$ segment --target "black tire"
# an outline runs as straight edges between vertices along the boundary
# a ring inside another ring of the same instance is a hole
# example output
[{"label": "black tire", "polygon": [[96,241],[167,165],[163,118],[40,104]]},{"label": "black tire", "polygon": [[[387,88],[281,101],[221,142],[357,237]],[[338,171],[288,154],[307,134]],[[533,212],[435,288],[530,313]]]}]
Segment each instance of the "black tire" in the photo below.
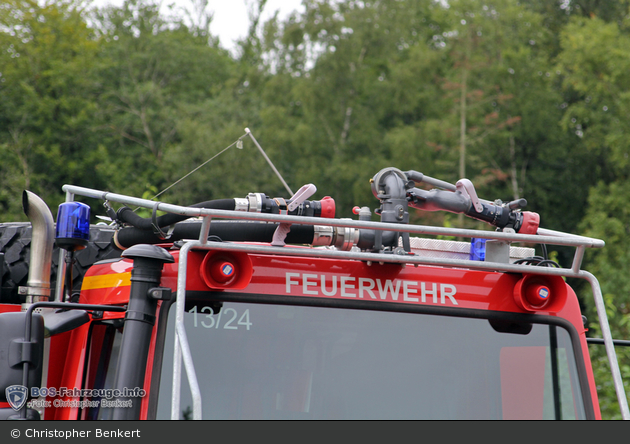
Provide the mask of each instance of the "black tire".
[{"label": "black tire", "polygon": [[[6,223],[0,224],[0,251],[3,255],[0,259],[1,286],[0,291],[0,303],[21,303],[25,301],[24,297],[18,295],[18,287],[27,285],[30,259],[31,227],[30,221],[22,223]],[[119,257],[122,252],[113,246],[111,242],[114,232],[113,228],[103,225],[90,225],[90,239],[86,248],[75,253],[75,261],[72,272],[73,292],[79,292],[84,274],[91,265],[101,260]],[[51,300],[53,300],[57,278],[57,270],[59,258],[59,248],[55,245],[53,252],[51,271]]]}]

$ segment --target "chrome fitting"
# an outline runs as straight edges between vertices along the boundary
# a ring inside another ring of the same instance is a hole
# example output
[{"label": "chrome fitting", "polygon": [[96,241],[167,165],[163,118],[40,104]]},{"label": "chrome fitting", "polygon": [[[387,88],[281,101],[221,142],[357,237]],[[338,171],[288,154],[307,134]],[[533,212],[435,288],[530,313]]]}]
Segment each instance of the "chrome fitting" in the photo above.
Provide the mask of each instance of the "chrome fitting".
[{"label": "chrome fitting", "polygon": [[[350,251],[354,245],[358,244],[359,236],[359,230],[354,228],[348,227],[335,227],[335,233],[334,246],[338,249],[344,251]],[[350,218],[345,220],[351,220]]]},{"label": "chrome fitting", "polygon": [[262,208],[263,198],[261,193],[249,193],[247,198],[249,203],[249,212],[261,213],[262,212]]},{"label": "chrome fitting", "polygon": [[314,231],[312,246],[332,246],[335,235],[335,227],[330,226],[313,225]]},{"label": "chrome fitting", "polygon": [[247,198],[235,198],[234,201],[235,205],[234,207],[234,211],[239,211],[248,212],[250,207],[250,200]]}]

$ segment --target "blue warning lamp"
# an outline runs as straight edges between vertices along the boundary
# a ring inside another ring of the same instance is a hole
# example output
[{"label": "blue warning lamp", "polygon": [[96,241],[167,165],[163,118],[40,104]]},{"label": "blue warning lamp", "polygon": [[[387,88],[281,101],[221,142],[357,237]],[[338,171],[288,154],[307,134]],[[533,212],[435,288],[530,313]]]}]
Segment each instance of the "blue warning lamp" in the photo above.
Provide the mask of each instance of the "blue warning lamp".
[{"label": "blue warning lamp", "polygon": [[486,247],[486,239],[472,238],[470,246],[470,252],[469,259],[476,261],[485,261]]},{"label": "blue warning lamp", "polygon": [[81,250],[86,247],[89,240],[90,221],[90,207],[84,203],[78,202],[66,202],[59,205],[56,228],[56,242],[59,247],[71,251]]}]

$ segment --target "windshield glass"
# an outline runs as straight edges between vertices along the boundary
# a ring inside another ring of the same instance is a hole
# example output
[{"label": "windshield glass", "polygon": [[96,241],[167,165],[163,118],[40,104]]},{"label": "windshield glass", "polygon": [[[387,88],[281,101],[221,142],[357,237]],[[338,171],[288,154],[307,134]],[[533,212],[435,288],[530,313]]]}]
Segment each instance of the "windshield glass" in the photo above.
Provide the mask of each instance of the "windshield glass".
[{"label": "windshield glass", "polygon": [[[185,318],[186,330],[202,395],[203,419],[554,419],[581,419],[585,417],[569,333],[561,327],[543,324],[508,324],[482,319],[411,313],[317,307],[239,303],[225,303],[219,312],[204,304],[187,306]],[[174,309],[173,304],[166,339],[157,419],[171,418]],[[180,418],[191,417],[192,400],[183,367]]]}]

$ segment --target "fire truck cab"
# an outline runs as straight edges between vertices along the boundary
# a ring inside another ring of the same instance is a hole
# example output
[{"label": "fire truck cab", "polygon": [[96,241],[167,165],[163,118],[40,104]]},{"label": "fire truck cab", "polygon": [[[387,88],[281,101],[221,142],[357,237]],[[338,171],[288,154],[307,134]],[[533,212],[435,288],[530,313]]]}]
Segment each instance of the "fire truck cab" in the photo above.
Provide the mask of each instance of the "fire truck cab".
[{"label": "fire truck cab", "polygon": [[[583,318],[578,300],[565,278],[582,278],[590,284],[624,420],[630,416],[598,280],[580,266],[586,248],[603,248],[603,241],[539,228],[539,215],[520,211],[525,202],[489,202],[478,199],[469,180],[452,185],[409,171],[386,168],[371,179],[381,221],[373,222],[369,208],[355,208],[358,219],[336,219],[333,199],[309,200],[316,187],[305,186],[289,200],[253,193],[244,198],[185,207],[68,185],[63,187],[68,201],[60,207],[56,227],[60,266],[56,289],[46,289],[55,226],[47,208],[33,193],[25,194],[25,205],[33,214],[32,268],[23,304],[0,304],[0,378],[0,417],[55,420],[138,419],[601,419]],[[120,257],[94,263],[84,276],[80,293],[74,294],[64,288],[65,264],[89,237],[89,225],[81,215],[90,208],[74,199],[78,196],[104,200],[117,223],[111,240],[122,250]],[[409,224],[409,208],[462,213],[493,225],[497,231],[448,228]],[[558,245],[575,248],[571,267],[550,266],[550,259],[536,255],[535,246]],[[152,217],[139,221],[126,206],[113,213],[111,203],[151,209]],[[429,191],[418,187],[420,182],[435,187]]]}]

